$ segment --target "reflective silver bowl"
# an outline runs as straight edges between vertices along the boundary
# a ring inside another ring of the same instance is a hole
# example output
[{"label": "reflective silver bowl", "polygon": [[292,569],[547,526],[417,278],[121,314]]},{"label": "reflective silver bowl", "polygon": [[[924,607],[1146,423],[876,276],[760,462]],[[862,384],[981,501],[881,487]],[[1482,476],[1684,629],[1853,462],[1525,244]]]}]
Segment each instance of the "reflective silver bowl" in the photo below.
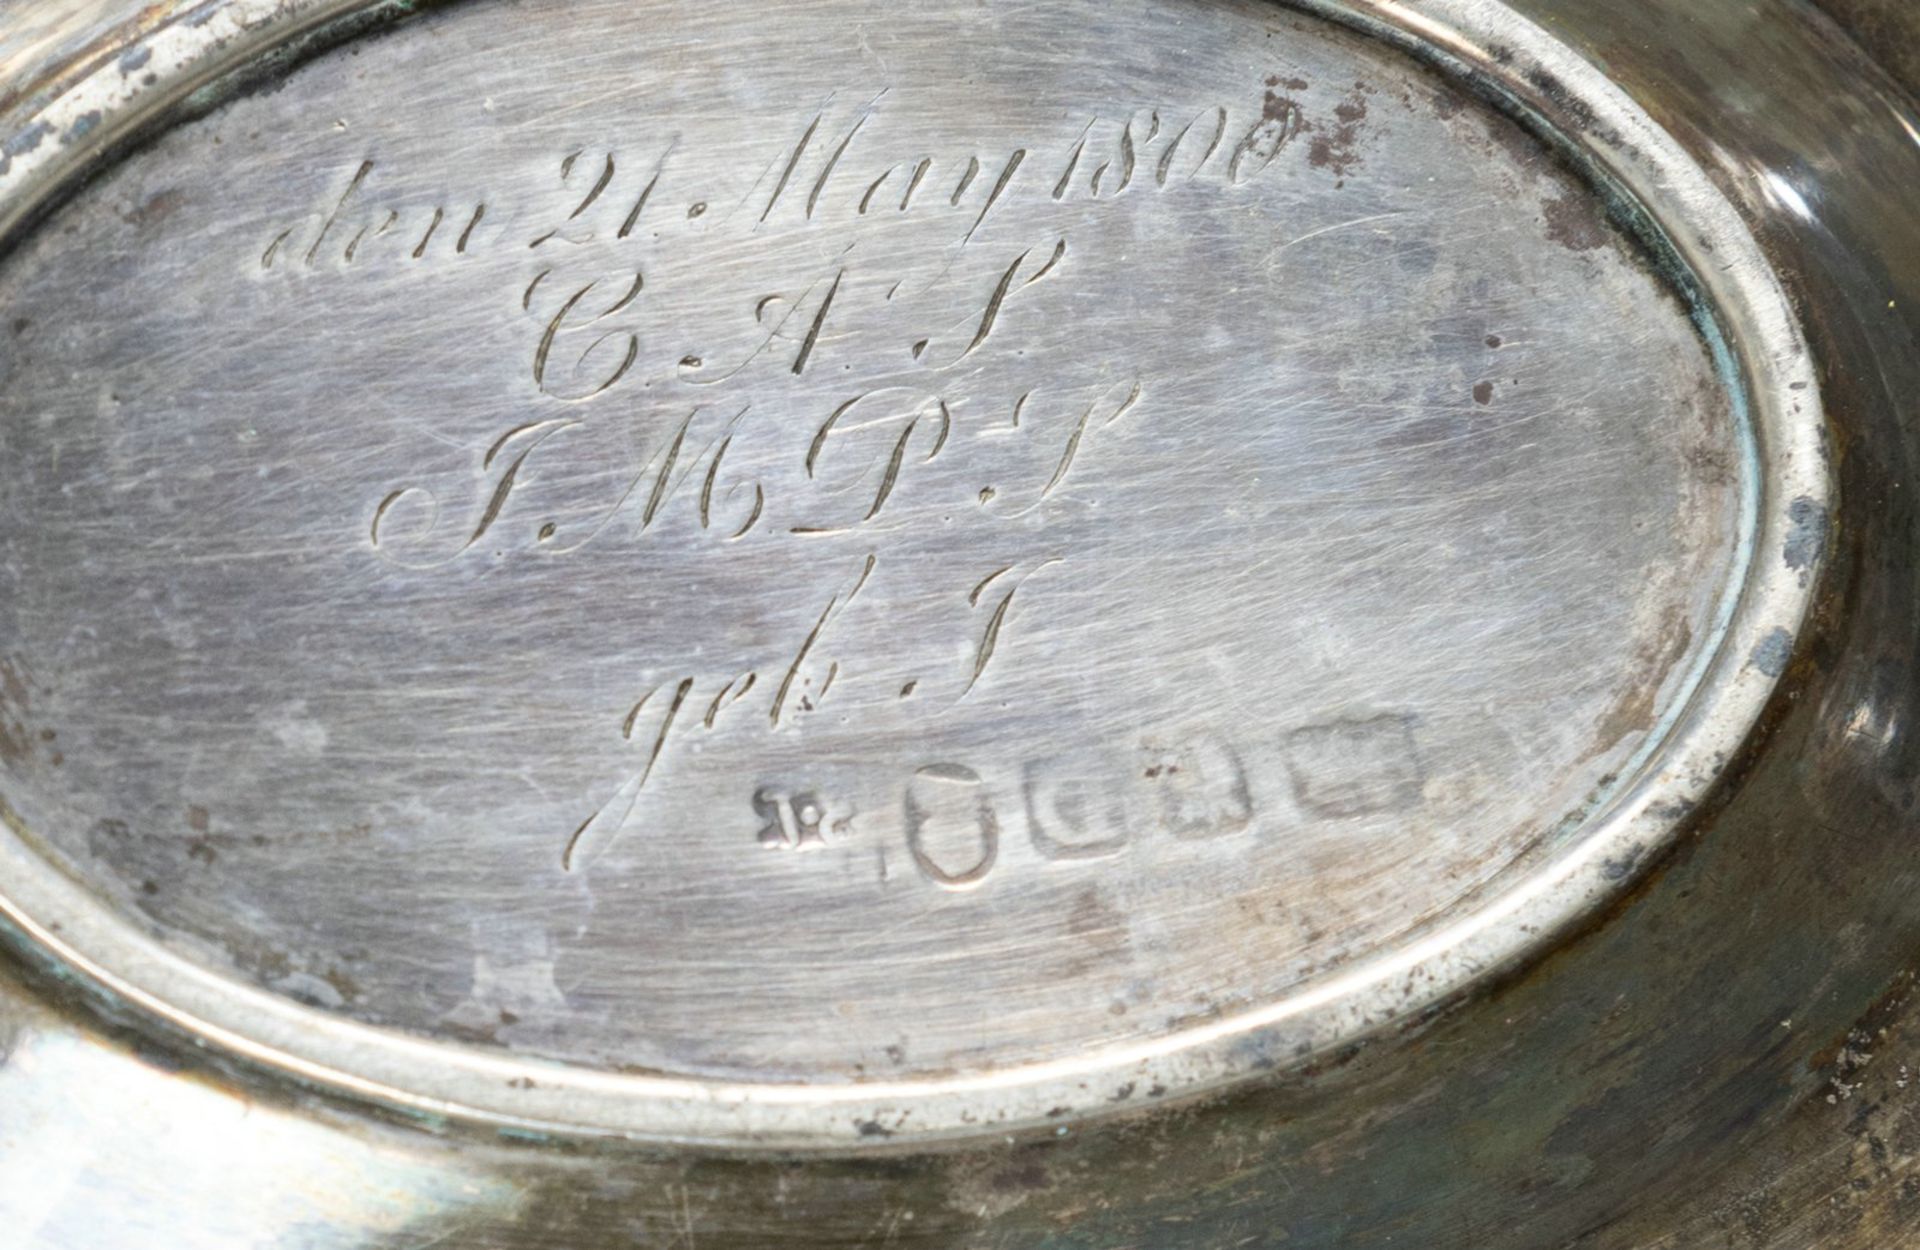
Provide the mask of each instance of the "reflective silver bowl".
[{"label": "reflective silver bowl", "polygon": [[0,1226],[35,1250],[131,1246],[1884,1247],[1920,1237],[1920,1121],[1905,1109],[1920,769],[1915,767],[1920,123],[1902,86],[1917,19],[1859,0],[1835,11],[1890,51],[1881,67],[1832,18],[1789,0],[1082,0],[700,6],[672,1],[62,3],[0,13],[0,1081]]}]

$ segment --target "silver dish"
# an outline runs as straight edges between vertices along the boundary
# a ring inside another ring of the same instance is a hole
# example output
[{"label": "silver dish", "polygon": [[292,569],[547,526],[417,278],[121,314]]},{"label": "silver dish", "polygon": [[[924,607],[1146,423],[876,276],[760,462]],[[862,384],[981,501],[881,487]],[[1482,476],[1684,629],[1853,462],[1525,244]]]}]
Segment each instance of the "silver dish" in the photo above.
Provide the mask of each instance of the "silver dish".
[{"label": "silver dish", "polygon": [[[0,15],[0,1222],[38,1246],[1433,1246],[1880,1245],[1915,1235],[1900,1030],[1914,942],[1914,323],[1920,134],[1908,94],[1828,18],[1795,5],[1464,0],[1147,0],[901,5],[215,0],[177,10],[99,3]],[[1911,21],[1858,5],[1840,13],[1864,32]]]}]

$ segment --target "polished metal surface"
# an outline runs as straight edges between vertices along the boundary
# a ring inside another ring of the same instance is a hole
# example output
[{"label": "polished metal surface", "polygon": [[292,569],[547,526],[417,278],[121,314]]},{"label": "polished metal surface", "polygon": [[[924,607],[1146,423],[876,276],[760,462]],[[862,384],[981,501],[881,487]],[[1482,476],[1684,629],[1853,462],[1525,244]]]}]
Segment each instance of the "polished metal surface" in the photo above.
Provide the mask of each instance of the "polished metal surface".
[{"label": "polished metal surface", "polygon": [[[1747,160],[1738,127],[1672,108],[1647,55],[1597,45],[1613,12],[1487,3],[800,4],[750,10],[474,0],[419,12],[237,0],[100,28],[55,16],[16,45],[0,209],[0,912],[24,971],[0,991],[0,1207],[39,1245],[138,1245],[185,1220],[203,1245],[1376,1245],[1543,1245],[1599,1236],[1669,1162],[1748,1142],[1795,1106],[1849,1102],[1898,1005],[1855,1025],[1901,968],[1911,655],[1913,539],[1891,494],[1912,429],[1894,406],[1905,279],[1857,240],[1910,237],[1911,214]],[[1814,18],[1743,18],[1805,68],[1859,56]],[[1879,168],[1915,162],[1910,113],[1890,87],[1878,99]],[[1795,875],[1836,829],[1853,831],[1846,869]],[[1824,211],[1823,253],[1801,254],[1792,231]],[[97,1232],[90,1194],[133,1208]],[[101,49],[63,69],[63,38]]]},{"label": "polished metal surface", "polygon": [[[1714,707],[1722,668],[1771,679],[1787,660],[1826,507],[1803,362],[1727,391],[1687,310],[1537,142],[1374,39],[1247,4],[943,11],[886,23],[902,51],[867,50],[878,10],[845,2],[748,22],[665,7],[642,59],[614,37],[625,9],[576,9],[533,42],[509,7],[451,11],[173,131],[99,182],[17,250],[0,294],[15,315],[6,381],[5,593],[12,825],[192,965],[139,985],[169,1007],[396,1091],[529,1120],[669,1137],[847,1140],[1042,1119],[1315,1054],[1452,987],[1588,901],[1584,874],[1618,884],[1703,784],[1751,704]],[[203,968],[361,1023],[489,1047],[450,1078],[452,1060],[208,990]],[[657,1077],[652,1087],[504,1066],[500,1053]],[[1175,53],[1089,81],[1081,70],[1123,39]],[[90,933],[78,956],[108,967],[163,958]],[[19,905],[26,925],[84,905],[52,897]],[[420,93],[443,126],[390,104]]]}]

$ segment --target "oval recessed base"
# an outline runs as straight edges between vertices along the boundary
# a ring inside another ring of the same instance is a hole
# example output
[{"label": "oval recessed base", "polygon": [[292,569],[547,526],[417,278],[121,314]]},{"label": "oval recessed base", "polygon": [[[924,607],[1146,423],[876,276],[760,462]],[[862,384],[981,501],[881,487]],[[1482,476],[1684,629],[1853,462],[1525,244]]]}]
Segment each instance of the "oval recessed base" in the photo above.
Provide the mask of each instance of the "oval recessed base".
[{"label": "oval recessed base", "polygon": [[[1365,1038],[1548,946],[1649,862],[1745,739],[1792,655],[1829,515],[1818,402],[1796,326],[1754,243],[1699,169],[1605,79],[1497,4],[1170,2],[886,6],[852,0],[744,15],[698,7],[476,3],[403,21],[165,130],[20,234],[0,270],[0,684],[1,908],[26,939],[117,995],[260,1063],[360,1095],[522,1127],[730,1146],[859,1147],[1036,1125],[1193,1094]],[[49,105],[49,140],[0,173],[0,223],[48,204],[103,144],[196,83],[340,7],[285,5],[257,24],[239,2],[151,37],[152,84],[104,74]]]}]

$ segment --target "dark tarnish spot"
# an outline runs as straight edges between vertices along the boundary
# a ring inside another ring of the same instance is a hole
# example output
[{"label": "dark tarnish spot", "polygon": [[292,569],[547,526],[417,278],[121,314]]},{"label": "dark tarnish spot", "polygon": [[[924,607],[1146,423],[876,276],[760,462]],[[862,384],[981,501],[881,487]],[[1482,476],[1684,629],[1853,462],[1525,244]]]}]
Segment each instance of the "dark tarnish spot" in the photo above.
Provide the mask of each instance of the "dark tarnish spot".
[{"label": "dark tarnish spot", "polygon": [[185,201],[185,195],[175,188],[158,192],[141,204],[118,214],[127,224],[142,228],[157,225],[175,212]]},{"label": "dark tarnish spot", "polygon": [[[322,978],[331,986],[344,1002],[351,1003],[360,998],[361,986],[349,974],[336,967],[330,967]],[[509,1013],[501,1012],[502,1023],[511,1023],[507,1018]]]},{"label": "dark tarnish spot", "polygon": [[1270,164],[1302,129],[1303,110],[1295,99],[1280,92],[1277,88],[1283,85],[1292,88],[1298,80],[1289,80],[1284,85],[1276,78],[1269,79],[1264,101],[1262,119],[1248,136],[1234,166],[1237,172],[1242,161],[1250,162],[1250,173]]},{"label": "dark tarnish spot", "polygon": [[1827,510],[1816,500],[1810,497],[1800,497],[1789,508],[1789,518],[1792,526],[1784,551],[1784,559],[1790,569],[1806,573],[1815,568],[1825,557],[1830,536],[1830,520]]},{"label": "dark tarnish spot", "polygon": [[1089,887],[1081,891],[1066,918],[1066,929],[1074,940],[1058,974],[1064,977],[1077,977],[1106,968],[1122,965],[1127,961],[1132,939],[1125,915],[1104,898],[1099,890]]},{"label": "dark tarnish spot", "polygon": [[96,109],[88,112],[75,121],[62,139],[63,144],[70,144],[80,141],[98,127],[102,119],[101,111]]},{"label": "dark tarnish spot", "polygon": [[122,76],[128,76],[142,69],[151,61],[152,51],[150,47],[143,46],[129,50],[122,55],[118,63],[119,70]]},{"label": "dark tarnish spot", "polygon": [[875,1120],[869,1120],[858,1123],[857,1128],[860,1138],[884,1138],[893,1136],[893,1132]]},{"label": "dark tarnish spot", "polygon": [[[499,1046],[499,1024],[493,1024],[478,1026],[468,1023],[449,1020],[441,1023],[439,1027],[452,1036],[470,1044],[489,1046]],[[290,996],[298,1000],[303,996],[296,990],[289,990]]]},{"label": "dark tarnish spot", "polygon": [[1079,938],[1110,933],[1125,926],[1125,916],[1105,901],[1098,890],[1090,887],[1082,890],[1068,917],[1068,931]]},{"label": "dark tarnish spot", "polygon": [[34,151],[44,139],[53,133],[53,127],[43,119],[0,144],[0,176],[7,174],[15,157]]},{"label": "dark tarnish spot", "polygon": [[0,661],[0,760],[13,764],[23,763],[32,745],[27,723],[30,716],[30,694],[25,680],[17,666],[6,661]]},{"label": "dark tarnish spot", "polygon": [[1769,677],[1778,678],[1784,674],[1791,660],[1794,646],[1793,634],[1783,627],[1775,630],[1756,647],[1752,656],[1752,665]]},{"label": "dark tarnish spot", "polygon": [[1587,130],[1594,128],[1597,119],[1590,105],[1570,92],[1559,78],[1543,68],[1535,68],[1525,75],[1527,82],[1534,87],[1547,99],[1566,113],[1578,129]]},{"label": "dark tarnish spot", "polygon": [[191,1063],[183,1056],[160,1042],[148,1038],[136,1036],[132,1041],[130,1049],[134,1058],[146,1066],[168,1074],[176,1075],[194,1071]]},{"label": "dark tarnish spot", "polygon": [[1609,240],[1609,233],[1596,201],[1570,190],[1557,199],[1545,201],[1542,206],[1547,226],[1547,237],[1574,252],[1586,252],[1605,246]]},{"label": "dark tarnish spot", "polygon": [[1494,384],[1490,381],[1482,381],[1473,387],[1473,395],[1475,402],[1483,406],[1491,404],[1494,395]]},{"label": "dark tarnish spot", "polygon": [[1629,691],[1599,725],[1587,758],[1595,758],[1612,749],[1630,735],[1649,732],[1654,722],[1658,694],[1668,675],[1685,654],[1692,643],[1692,630],[1683,614],[1676,613],[1656,636],[1648,638],[1637,650],[1633,660]]},{"label": "dark tarnish spot", "polygon": [[1273,1056],[1263,1041],[1249,1037],[1233,1048],[1236,1059],[1255,1071],[1272,1071],[1282,1065]]},{"label": "dark tarnish spot", "polygon": [[1606,860],[1601,867],[1605,876],[1611,882],[1624,881],[1632,875],[1639,863],[1640,853],[1637,849],[1623,855]]},{"label": "dark tarnish spot", "polygon": [[1027,1159],[1003,1168],[990,1179],[989,1184],[994,1191],[1001,1193],[1024,1193],[1041,1191],[1049,1187],[1050,1181],[1047,1171],[1037,1159]]},{"label": "dark tarnish spot", "polygon": [[1368,115],[1368,106],[1363,96],[1357,91],[1334,108],[1336,124],[1330,131],[1324,130],[1316,134],[1309,146],[1308,160],[1312,167],[1329,171],[1337,177],[1344,177],[1352,167],[1360,163],[1358,145],[1362,126]]}]

